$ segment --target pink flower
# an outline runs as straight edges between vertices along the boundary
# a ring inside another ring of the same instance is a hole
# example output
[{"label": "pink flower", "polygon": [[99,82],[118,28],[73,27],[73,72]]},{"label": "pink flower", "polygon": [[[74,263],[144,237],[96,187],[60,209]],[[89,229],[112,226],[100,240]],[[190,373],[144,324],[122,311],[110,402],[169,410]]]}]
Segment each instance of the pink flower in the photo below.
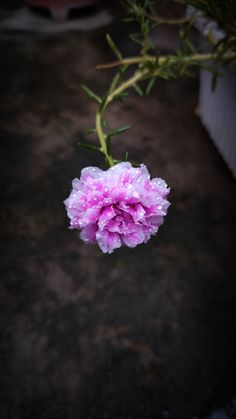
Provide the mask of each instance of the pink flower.
[{"label": "pink flower", "polygon": [[166,198],[170,190],[167,186],[164,180],[157,178],[150,179],[150,175],[145,165],[135,168],[128,162],[122,162],[104,171],[96,167],[87,167],[82,170],[80,179],[74,179],[72,183],[73,187],[72,191],[69,197],[64,201],[70,221],[70,228],[81,229],[80,238],[88,243],[98,243],[101,249],[105,253],[112,253],[114,249],[118,248],[125,245],[132,248],[143,242],[146,243],[152,235],[156,234],[170,205]]}]

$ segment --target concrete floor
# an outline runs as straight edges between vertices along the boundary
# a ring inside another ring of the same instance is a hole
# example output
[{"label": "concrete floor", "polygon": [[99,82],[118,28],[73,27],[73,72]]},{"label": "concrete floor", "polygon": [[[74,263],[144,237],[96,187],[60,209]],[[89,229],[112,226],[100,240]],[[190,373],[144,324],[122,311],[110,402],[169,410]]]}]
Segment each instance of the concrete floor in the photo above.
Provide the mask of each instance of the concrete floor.
[{"label": "concrete floor", "polygon": [[76,231],[67,230],[68,222],[62,201],[68,196],[72,180],[85,165],[103,165],[97,155],[80,149],[77,144],[85,128],[92,125],[96,106],[81,92],[80,83],[86,83],[102,94],[111,79],[111,71],[96,72],[95,64],[112,59],[104,40],[106,32],[112,34],[126,54],[132,53],[132,46],[127,40],[127,28],[117,18],[110,26],[88,33],[74,32],[52,35],[0,32],[1,102],[1,205],[0,366],[0,419],[104,419],[188,419],[195,414],[204,419],[212,409],[226,405],[235,395],[235,290],[235,182],[195,114],[198,90],[197,79],[158,82],[150,98],[140,98],[133,94],[122,104],[116,104],[108,110],[111,127],[129,124],[133,126],[129,133],[114,140],[114,154],[121,158],[128,149],[132,160],[145,162],[153,176],[163,177],[172,188],[169,215],[155,238],[133,250],[124,248],[104,256],[98,248],[81,242]]}]

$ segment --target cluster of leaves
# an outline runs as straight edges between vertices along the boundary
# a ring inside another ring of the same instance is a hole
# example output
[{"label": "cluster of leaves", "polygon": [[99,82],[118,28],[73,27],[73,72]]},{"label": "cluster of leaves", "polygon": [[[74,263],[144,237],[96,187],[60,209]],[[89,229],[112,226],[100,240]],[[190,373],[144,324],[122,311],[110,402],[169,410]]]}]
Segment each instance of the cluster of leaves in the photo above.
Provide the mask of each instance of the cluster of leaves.
[{"label": "cluster of leaves", "polygon": [[140,31],[130,35],[130,39],[136,43],[140,46],[140,55],[143,56],[146,54],[156,50],[155,45],[151,41],[149,35],[156,25],[157,24],[151,20],[148,16],[152,16],[154,12],[153,9],[153,3],[148,0],[144,0],[143,4],[136,0],[124,0],[124,4],[126,8],[128,17],[124,20],[127,22],[133,21],[137,23],[140,29]]},{"label": "cluster of leaves", "polygon": [[228,36],[236,36],[236,4],[235,0],[177,0],[186,5],[190,5],[197,9],[202,11],[211,19],[215,20]]},{"label": "cluster of leaves", "polygon": [[[112,138],[128,130],[130,126],[120,127],[115,130],[111,130],[105,118],[105,109],[112,101],[121,100],[128,94],[127,90],[132,88],[141,96],[149,94],[157,77],[167,79],[180,77],[184,75],[191,76],[193,66],[204,68],[214,73],[213,82],[217,80],[218,75],[217,66],[206,64],[206,59],[214,58],[220,62],[226,58],[231,64],[236,62],[236,0],[176,0],[186,5],[190,5],[196,8],[196,12],[189,18],[183,17],[175,19],[164,19],[156,15],[151,0],[124,0],[128,15],[126,21],[135,21],[139,26],[139,31],[130,35],[131,40],[139,45],[140,51],[137,57],[124,58],[112,38],[107,34],[107,41],[115,56],[116,62],[100,67],[107,68],[117,66],[118,70],[113,78],[107,91],[102,97],[93,92],[87,86],[82,86],[87,95],[98,103],[95,126],[87,131],[88,134],[93,133],[97,134],[100,143],[99,147],[85,143],[79,143],[83,147],[98,151],[104,154],[108,166],[118,161],[113,159],[110,149],[110,142]],[[203,54],[199,52],[190,40],[190,32],[195,20],[199,15],[199,10],[210,18],[216,20],[225,32],[224,38],[215,44],[211,54]],[[180,47],[173,54],[162,56],[151,40],[150,34],[155,27],[164,23],[179,24]],[[130,78],[126,78],[126,69],[132,65],[136,65],[133,74]],[[140,85],[146,79],[147,83]]]},{"label": "cluster of leaves", "polygon": [[230,59],[226,60],[231,66],[236,67],[236,1],[234,0],[176,0],[184,4],[193,7],[203,12],[205,16],[217,23],[220,29],[222,29],[224,33],[224,37],[214,45],[214,52],[218,53],[218,61],[222,61],[226,54],[231,55]]}]

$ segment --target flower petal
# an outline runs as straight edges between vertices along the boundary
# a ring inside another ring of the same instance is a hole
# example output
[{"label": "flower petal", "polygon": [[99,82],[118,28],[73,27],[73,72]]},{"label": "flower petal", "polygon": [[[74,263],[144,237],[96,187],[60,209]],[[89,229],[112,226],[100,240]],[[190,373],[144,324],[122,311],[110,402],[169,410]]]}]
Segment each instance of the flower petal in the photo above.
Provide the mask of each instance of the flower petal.
[{"label": "flower petal", "polygon": [[128,234],[127,234],[123,236],[122,237],[123,242],[129,247],[133,248],[145,241],[146,237],[146,235],[143,228],[137,226],[134,233]]},{"label": "flower petal", "polygon": [[102,230],[104,231],[98,231],[96,234],[96,238],[101,249],[104,253],[112,253],[114,249],[121,247],[121,242],[119,234],[117,233],[110,232],[106,230]]},{"label": "flower petal", "polygon": [[105,207],[104,208],[100,214],[99,217],[98,221],[98,225],[100,230],[103,230],[104,228],[111,219],[115,217],[116,213],[112,205]]},{"label": "flower petal", "polygon": [[84,241],[88,243],[94,243],[96,242],[96,238],[97,226],[96,224],[90,224],[84,228],[83,229],[80,234],[80,238]]}]

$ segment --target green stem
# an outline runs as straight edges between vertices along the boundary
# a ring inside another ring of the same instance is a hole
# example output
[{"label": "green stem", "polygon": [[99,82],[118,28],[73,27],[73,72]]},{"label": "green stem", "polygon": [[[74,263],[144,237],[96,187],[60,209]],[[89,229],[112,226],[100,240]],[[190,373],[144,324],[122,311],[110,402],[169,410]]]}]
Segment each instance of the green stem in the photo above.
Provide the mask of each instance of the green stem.
[{"label": "green stem", "polygon": [[[159,57],[148,55],[142,57],[138,56],[131,57],[126,59],[123,59],[119,61],[115,61],[110,63],[100,64],[95,67],[98,69],[106,69],[115,67],[123,65],[130,65],[143,63],[148,61],[153,62],[154,62],[158,59],[158,64],[160,65],[172,57],[173,56],[163,56]],[[187,57],[182,57],[182,60],[190,64],[197,61],[200,62],[210,60],[215,60],[218,58],[218,54],[214,53],[201,53],[199,54],[194,54]],[[225,60],[234,58],[236,55],[235,53],[228,53],[224,55],[223,59]],[[174,55],[173,58],[175,57]]]},{"label": "green stem", "polygon": [[114,165],[114,160],[112,156],[108,153],[108,149],[106,139],[106,135],[103,130],[102,127],[102,122],[104,115],[105,110],[108,104],[113,101],[114,98],[120,94],[125,90],[126,90],[138,81],[145,77],[149,72],[149,70],[145,69],[141,70],[143,71],[139,71],[133,76],[129,79],[124,82],[112,92],[108,95],[106,99],[100,107],[96,114],[96,129],[99,141],[101,146],[100,150],[105,156],[108,163],[110,167]]},{"label": "green stem", "polygon": [[99,140],[101,146],[100,148],[101,152],[105,155],[107,162],[108,163],[110,167],[114,165],[114,161],[112,157],[108,152],[108,150],[106,140],[106,136],[102,129],[102,121],[104,112],[103,108],[96,113],[96,129]]},{"label": "green stem", "polygon": [[104,111],[107,106],[114,98],[122,93],[137,82],[141,80],[148,75],[149,71],[146,67],[145,69],[138,71],[129,79],[124,82],[111,93],[108,96],[106,101],[104,105]]},{"label": "green stem", "polygon": [[147,17],[151,20],[159,24],[179,25],[186,23],[189,23],[196,19],[197,17],[202,15],[203,13],[200,11],[198,11],[189,17],[171,18],[165,18],[155,14],[153,15],[147,14]]}]

